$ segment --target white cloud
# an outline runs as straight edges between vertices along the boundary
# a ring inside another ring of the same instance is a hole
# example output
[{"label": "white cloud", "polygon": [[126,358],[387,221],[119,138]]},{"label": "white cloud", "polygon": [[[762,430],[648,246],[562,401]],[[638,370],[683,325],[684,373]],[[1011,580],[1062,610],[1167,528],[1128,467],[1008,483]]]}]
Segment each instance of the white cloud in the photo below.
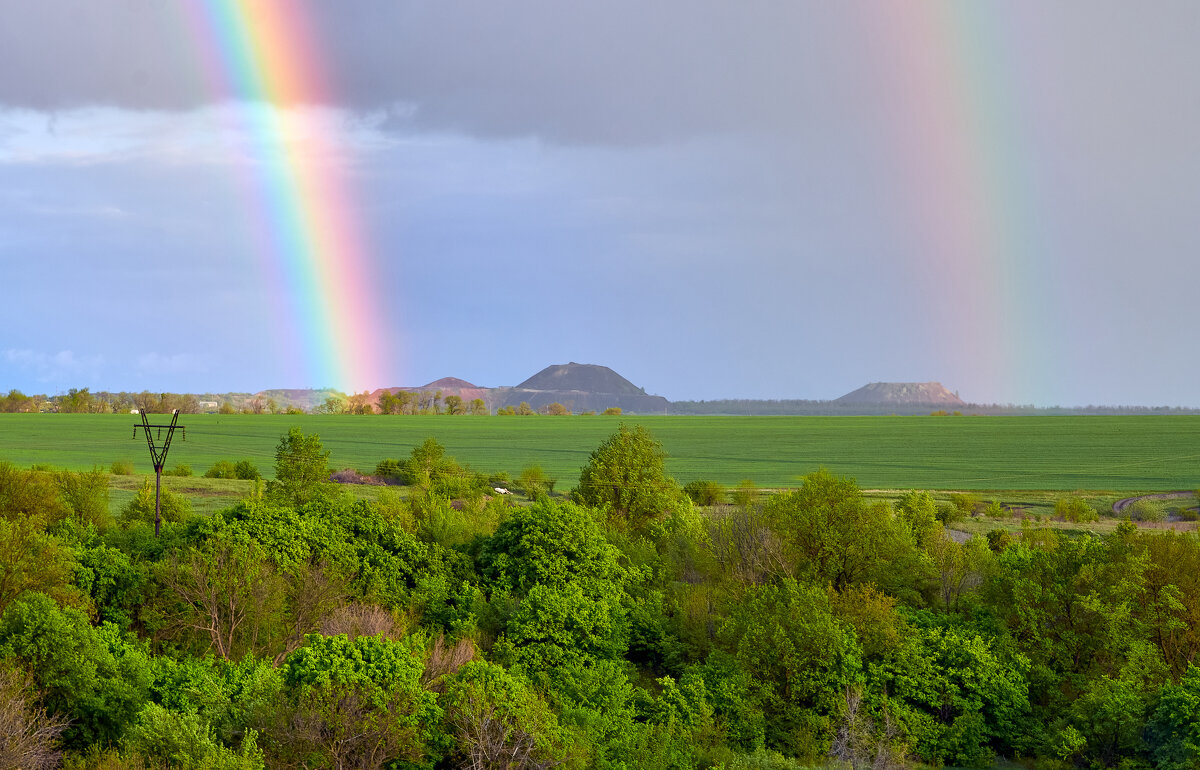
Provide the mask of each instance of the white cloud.
[{"label": "white cloud", "polygon": [[64,350],[54,353],[24,349],[8,349],[3,352],[3,360],[8,367],[32,376],[40,383],[47,383],[61,386],[67,384],[74,385],[78,381],[89,383],[97,379],[105,363],[104,357],[100,355],[81,356],[70,350]]},{"label": "white cloud", "polygon": [[330,107],[283,107],[257,102],[228,102],[182,112],[139,110],[110,107],[93,107],[47,112],[25,109],[0,109],[0,164],[27,165],[89,165],[144,160],[173,165],[242,165],[258,163],[271,156],[283,143],[290,160],[299,157],[309,163],[350,165],[367,152],[392,146],[397,139],[387,131],[390,112],[361,114]]},{"label": "white cloud", "polygon": [[163,354],[156,352],[150,352],[138,356],[136,366],[140,373],[147,375],[206,373],[210,370],[206,357],[189,353]]}]

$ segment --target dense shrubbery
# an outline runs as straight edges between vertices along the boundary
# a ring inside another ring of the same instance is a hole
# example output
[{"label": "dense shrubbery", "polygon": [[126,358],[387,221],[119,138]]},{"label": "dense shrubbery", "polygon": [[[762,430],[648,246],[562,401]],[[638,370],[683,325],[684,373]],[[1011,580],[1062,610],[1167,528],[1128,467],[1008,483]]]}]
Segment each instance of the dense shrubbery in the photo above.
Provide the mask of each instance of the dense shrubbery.
[{"label": "dense shrubbery", "polygon": [[1077,523],[1093,522],[1099,520],[1099,515],[1095,508],[1084,500],[1077,498],[1066,498],[1058,500],[1055,505],[1055,515],[1066,521]]},{"label": "dense shrubbery", "polygon": [[227,460],[219,460],[204,474],[205,478],[249,480],[261,479],[261,474],[252,461],[247,459],[232,462]]},{"label": "dense shrubbery", "polygon": [[[1070,537],[1033,527],[957,542],[942,524],[982,508],[968,495],[941,509],[924,491],[907,492],[892,506],[866,498],[854,482],[820,470],[797,489],[769,496],[747,485],[728,504],[697,514],[692,505],[721,502],[718,486],[695,482],[682,490],[663,474],[661,446],[640,429],[622,428],[593,453],[570,502],[552,497],[553,481],[529,467],[514,483],[533,503],[490,491],[511,481],[462,468],[433,440],[377,469],[408,483],[408,490],[382,489],[378,502],[353,500],[328,483],[328,455],[316,437],[292,431],[280,441],[272,490],[206,518],[186,515],[166,492],[162,537],[153,536],[153,488],[142,487],[116,527],[107,518],[107,475],[24,471],[0,463],[0,754],[18,743],[47,766],[64,750],[67,767],[334,767],[800,768],[830,761],[890,768],[914,760],[934,765],[987,766],[998,756],[1037,758],[1048,767],[1195,767],[1199,761],[1200,541],[1192,534],[1143,533],[1126,521],[1111,535]],[[1069,498],[1056,512],[1072,522],[1095,514]],[[18,725],[40,725],[41,740]]]},{"label": "dense shrubbery", "polygon": [[726,495],[724,487],[716,481],[696,479],[684,485],[683,492],[698,506],[713,506],[724,502]]}]

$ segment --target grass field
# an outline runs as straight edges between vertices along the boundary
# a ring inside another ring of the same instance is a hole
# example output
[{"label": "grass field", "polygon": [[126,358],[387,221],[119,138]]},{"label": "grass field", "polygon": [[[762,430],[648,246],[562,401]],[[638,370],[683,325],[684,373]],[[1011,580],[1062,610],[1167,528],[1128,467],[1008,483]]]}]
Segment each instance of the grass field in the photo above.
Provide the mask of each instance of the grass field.
[{"label": "grass field", "polygon": [[[800,476],[823,466],[838,474],[855,477],[863,488],[908,488],[980,490],[1084,490],[1129,493],[1200,488],[1200,416],[972,417],[539,417],[412,417],[183,415],[187,440],[178,432],[168,457],[168,468],[184,462],[199,476],[217,460],[250,458],[269,476],[278,439],[292,425],[320,435],[335,468],[352,467],[368,471],[383,457],[402,458],[427,437],[435,437],[461,462],[484,472],[505,471],[516,476],[525,466],[538,464],[559,481],[559,490],[573,485],[590,452],[617,428],[620,421],[643,424],[662,442],[670,457],[667,470],[681,482],[703,477],[732,485],[745,478],[770,488],[794,486]],[[42,464],[71,469],[108,468],[114,460],[131,460],[139,474],[151,471],[145,440],[133,434],[133,415],[13,415],[0,416],[0,458],[20,466]]]}]

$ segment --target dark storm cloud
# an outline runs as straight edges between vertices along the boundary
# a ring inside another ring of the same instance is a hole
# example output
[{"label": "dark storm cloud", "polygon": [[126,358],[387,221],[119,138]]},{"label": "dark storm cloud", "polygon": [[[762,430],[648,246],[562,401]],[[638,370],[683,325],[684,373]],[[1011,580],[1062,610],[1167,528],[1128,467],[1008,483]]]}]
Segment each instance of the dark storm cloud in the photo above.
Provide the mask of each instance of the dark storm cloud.
[{"label": "dark storm cloud", "polygon": [[[853,41],[854,27],[814,6],[786,3],[687,2],[570,4],[549,1],[433,3],[395,2],[389,0],[307,1],[333,83],[331,94],[341,105],[366,110],[412,107],[415,128],[460,131],[478,136],[538,134],[550,140],[594,142],[654,141],[707,131],[790,123],[798,103],[813,107],[833,99],[823,84],[848,81],[832,51]],[[43,110],[99,103],[132,108],[183,108],[214,98],[214,88],[202,78],[203,48],[180,4],[146,0],[43,0],[7,8],[0,30],[0,102]]]},{"label": "dark storm cloud", "polygon": [[[416,2],[389,0],[295,0],[312,23],[332,85],[329,96],[340,105],[362,110],[395,110],[397,124],[417,130],[451,130],[481,137],[535,135],[555,142],[614,143],[669,141],[711,132],[755,130],[803,141],[817,125],[848,127],[883,119],[879,102],[906,105],[905,57],[922,57],[918,36],[885,26],[881,9],[869,4],[845,3],[685,0],[564,3],[551,0]],[[1028,62],[1059,62],[1053,69],[1025,75],[1047,123],[1132,125],[1131,133],[1180,110],[1195,119],[1195,102],[1182,97],[1177,84],[1189,79],[1194,35],[1200,24],[1200,4],[1178,2],[1158,6],[1163,12],[1149,15],[1123,3],[1006,4],[1003,18],[1017,22],[985,32],[996,35],[1001,53],[989,54],[959,18],[997,16],[984,3],[970,11],[934,3],[915,14],[943,28],[937,32],[961,37],[963,70],[946,78],[969,78],[968,61],[989,56],[1015,74]],[[186,4],[159,0],[42,0],[7,4],[0,28],[0,103],[46,110],[102,103],[131,108],[187,108],[215,99],[219,87],[205,80],[203,60],[214,53],[213,41],[201,39]]]}]

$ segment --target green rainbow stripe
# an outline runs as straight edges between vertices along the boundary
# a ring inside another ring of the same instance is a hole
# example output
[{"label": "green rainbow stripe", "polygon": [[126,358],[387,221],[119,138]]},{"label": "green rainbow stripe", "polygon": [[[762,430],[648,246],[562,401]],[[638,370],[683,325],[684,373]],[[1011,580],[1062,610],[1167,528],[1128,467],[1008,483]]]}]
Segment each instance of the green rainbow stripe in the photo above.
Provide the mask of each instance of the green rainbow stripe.
[{"label": "green rainbow stripe", "polygon": [[336,132],[321,121],[331,100],[321,66],[322,54],[309,27],[305,4],[280,0],[189,0],[189,23],[199,37],[209,76],[225,98],[238,102],[252,145],[256,215],[261,254],[280,284],[270,288],[286,297],[294,336],[303,355],[308,385],[332,386],[348,391],[385,386],[384,348],[380,343],[383,320],[372,288],[372,261],[358,214],[359,206],[345,177],[348,152]]}]

